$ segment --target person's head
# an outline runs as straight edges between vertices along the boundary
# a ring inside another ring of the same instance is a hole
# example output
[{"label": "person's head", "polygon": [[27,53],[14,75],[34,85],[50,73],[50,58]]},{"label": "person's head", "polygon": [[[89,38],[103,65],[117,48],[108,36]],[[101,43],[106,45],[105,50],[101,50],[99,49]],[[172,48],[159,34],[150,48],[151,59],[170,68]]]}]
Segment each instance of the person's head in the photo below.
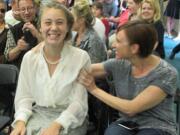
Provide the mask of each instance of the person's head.
[{"label": "person's head", "polygon": [[56,45],[58,45],[64,43],[64,41],[70,40],[72,36],[72,31],[71,31],[74,20],[73,16],[67,8],[61,4],[57,2],[53,1],[53,2],[42,5],[41,4],[39,15],[39,22],[40,32],[41,32],[44,39],[47,44]]},{"label": "person's head", "polygon": [[127,0],[127,5],[129,10],[131,14],[133,14],[137,13],[137,12],[140,7],[140,3],[141,5],[142,0]]},{"label": "person's head", "polygon": [[159,1],[155,0],[143,0],[142,4],[139,11],[141,13],[139,13],[141,18],[143,19],[152,22],[150,21],[156,22],[154,21],[160,20],[161,15],[160,10],[160,8]]},{"label": "person's head", "polygon": [[26,22],[30,22],[34,21],[36,14],[36,2],[35,4],[34,0],[18,0],[18,5],[20,12],[20,14],[22,21]]},{"label": "person's head", "polygon": [[19,7],[18,6],[18,0],[13,0],[11,1],[12,13],[13,17],[17,20],[21,20]]},{"label": "person's head", "polygon": [[116,41],[113,45],[114,48],[115,46],[116,52],[116,58],[121,59],[119,58],[131,59],[134,57],[145,58],[152,54],[153,50],[157,40],[157,33],[153,25],[148,23],[144,21],[137,20],[135,21],[130,21],[127,23],[121,26],[117,29],[116,37]]},{"label": "person's head", "polygon": [[93,27],[95,19],[96,18],[92,15],[94,14],[92,13],[88,3],[86,0],[82,0],[78,2],[75,2],[75,4],[72,8],[72,13],[75,19],[75,22],[73,26],[73,29],[76,31],[81,27],[89,28]]},{"label": "person's head", "polygon": [[98,2],[95,2],[93,3],[91,8],[92,8],[93,15],[98,18],[102,17],[103,15],[103,4]]},{"label": "person's head", "polygon": [[0,0],[0,23],[4,23],[4,19],[6,10],[6,5],[4,1],[5,0]]}]

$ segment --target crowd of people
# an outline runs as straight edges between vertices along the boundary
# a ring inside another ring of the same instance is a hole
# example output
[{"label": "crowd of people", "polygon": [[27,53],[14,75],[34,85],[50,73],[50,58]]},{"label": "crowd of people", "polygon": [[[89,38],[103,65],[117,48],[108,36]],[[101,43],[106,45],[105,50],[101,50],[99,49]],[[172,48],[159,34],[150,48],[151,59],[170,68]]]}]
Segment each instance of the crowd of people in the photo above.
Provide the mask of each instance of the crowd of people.
[{"label": "crowd of people", "polygon": [[[165,60],[164,35],[166,30],[162,21],[162,11],[158,0],[122,0],[120,1],[112,0],[11,0],[10,4],[11,9],[7,10],[7,4],[4,0],[0,0],[0,64],[15,64],[20,70],[17,88],[15,95],[15,112],[11,135],[86,135],[91,122],[97,129],[97,122],[99,115],[100,103],[104,103],[114,109],[118,111],[118,118],[99,134],[112,135],[177,135],[177,131],[174,106],[174,97],[176,93],[178,80],[178,73],[176,69]],[[168,38],[172,38],[172,30],[174,26],[174,19],[179,19],[180,9],[180,0],[169,0],[167,8],[164,14],[168,16],[167,23],[167,34]],[[110,94],[105,85],[110,75],[115,89],[115,95]],[[176,1],[176,8],[171,12],[172,1]],[[173,54],[178,52],[176,47]]]}]

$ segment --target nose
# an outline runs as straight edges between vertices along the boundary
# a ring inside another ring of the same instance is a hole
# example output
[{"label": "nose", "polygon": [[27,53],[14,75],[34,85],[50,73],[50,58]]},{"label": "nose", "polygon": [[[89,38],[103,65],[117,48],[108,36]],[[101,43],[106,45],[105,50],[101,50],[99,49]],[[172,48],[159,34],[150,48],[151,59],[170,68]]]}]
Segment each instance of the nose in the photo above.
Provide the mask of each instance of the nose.
[{"label": "nose", "polygon": [[56,29],[57,27],[56,23],[52,23],[51,28],[52,29]]},{"label": "nose", "polygon": [[116,43],[117,45],[116,41],[113,41],[112,46],[113,49],[117,48],[116,47]]}]

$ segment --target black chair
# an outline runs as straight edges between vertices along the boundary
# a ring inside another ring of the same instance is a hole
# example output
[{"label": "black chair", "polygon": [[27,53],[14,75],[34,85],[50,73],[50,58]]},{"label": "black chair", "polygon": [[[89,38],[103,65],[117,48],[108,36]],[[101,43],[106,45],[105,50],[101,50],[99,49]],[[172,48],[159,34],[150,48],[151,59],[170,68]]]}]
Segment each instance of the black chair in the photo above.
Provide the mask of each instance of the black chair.
[{"label": "black chair", "polygon": [[1,107],[0,122],[0,133],[5,127],[9,127],[9,132],[10,130],[10,123],[12,122],[14,113],[14,97],[17,83],[18,75],[18,68],[16,66],[8,64],[0,64],[0,103]]}]

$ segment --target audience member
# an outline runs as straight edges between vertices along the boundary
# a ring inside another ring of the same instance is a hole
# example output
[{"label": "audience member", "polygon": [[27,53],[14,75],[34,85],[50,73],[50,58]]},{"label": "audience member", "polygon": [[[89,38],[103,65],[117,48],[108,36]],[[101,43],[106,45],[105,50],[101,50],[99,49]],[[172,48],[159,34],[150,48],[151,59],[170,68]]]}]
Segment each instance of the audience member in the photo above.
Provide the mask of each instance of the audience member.
[{"label": "audience member", "polygon": [[75,4],[72,8],[72,12],[74,16],[75,20],[73,27],[73,30],[77,32],[73,40],[73,45],[87,51],[91,59],[91,62],[94,63],[101,62],[105,60],[106,60],[107,56],[106,55],[106,46],[97,34],[93,28],[94,23],[95,19],[88,4],[86,0],[81,0],[83,1],[75,2]]},{"label": "audience member", "polygon": [[6,60],[10,63],[14,64],[18,67],[20,67],[23,55],[30,49],[35,46],[38,42],[39,41],[41,41],[41,37],[39,32],[36,27],[36,19],[35,21],[36,15],[36,8],[34,0],[19,0],[18,3],[20,14],[22,21],[23,22],[19,23],[12,27],[10,29],[8,32],[6,46],[5,50],[5,54]]},{"label": "audience member", "polygon": [[4,61],[5,57],[4,59],[4,53],[7,37],[8,25],[6,25],[4,18],[5,17],[6,7],[6,2],[5,4],[4,0],[0,0],[0,64],[4,63],[5,59]]},{"label": "audience member", "polygon": [[159,3],[157,0],[143,0],[142,3],[142,4],[139,11],[140,11],[140,17],[144,20],[149,21],[147,22],[152,23],[155,27],[158,34],[158,42],[156,48],[155,46],[155,51],[161,58],[165,58],[164,41],[164,29],[163,25],[161,21],[161,15]]},{"label": "audience member", "polygon": [[[127,4],[128,10],[127,8],[127,13],[124,14],[129,16],[124,17],[123,15],[122,17],[126,18],[122,20],[124,21],[123,22],[119,22],[119,26],[120,25],[127,23],[129,21],[135,20],[139,19],[138,15],[138,11],[141,5],[142,0],[127,0]],[[115,36],[116,38],[115,34],[114,34],[110,36],[109,39],[109,47],[110,49],[112,45],[115,40]],[[108,51],[108,55],[112,55],[112,53],[113,53],[111,49]],[[120,17],[119,21],[121,19]]]},{"label": "audience member", "polygon": [[94,16],[100,19],[101,19],[101,20],[103,23],[105,27],[105,33],[107,39],[110,31],[110,25],[107,18],[104,17],[103,12],[103,4],[98,2],[94,2],[92,5],[92,11]]},{"label": "audience member", "polygon": [[164,15],[167,16],[167,21],[166,25],[167,31],[167,37],[169,38],[173,38],[172,31],[174,29],[175,23],[175,19],[179,19],[180,17],[180,1],[178,0],[169,0],[168,3],[168,4],[165,10]]},{"label": "audience member", "polygon": [[[174,115],[174,96],[176,92],[177,86],[177,73],[176,69],[164,60],[152,54],[154,46],[157,41],[157,34],[155,29],[152,24],[148,24],[144,22],[135,20],[137,21],[131,21],[124,25],[118,28],[116,36],[116,41],[113,45],[116,50],[116,59],[111,59],[103,63],[93,64],[90,71],[86,69],[82,69],[79,74],[78,81],[84,85],[90,93],[103,102],[115,109],[119,111],[119,119],[111,124],[106,130],[105,135],[153,135],[177,135],[176,127],[176,123]],[[116,93],[116,96],[107,93],[103,90],[99,88],[95,85],[93,77],[104,76],[106,75],[112,75]]]},{"label": "audience member", "polygon": [[[130,12],[128,8],[126,7],[128,6],[123,7],[124,4],[121,4],[123,3],[127,3],[127,0],[122,0],[121,2],[120,11],[122,12],[120,12],[118,17],[113,17],[113,16],[109,18],[109,21],[113,23],[117,26],[120,26],[127,22],[129,19]],[[125,4],[126,5],[128,4]]]},{"label": "audience member", "polygon": [[12,131],[11,135],[84,135],[86,134],[87,126],[86,128],[87,122],[86,117],[88,108],[87,103],[87,93],[84,87],[77,82],[76,80],[78,73],[81,68],[88,68],[90,64],[90,59],[87,53],[84,51],[75,47],[73,47],[69,41],[71,38],[71,30],[74,20],[72,14],[62,5],[56,2],[52,2],[44,5],[40,10],[40,30],[45,41],[41,43],[38,46],[26,53],[23,59],[19,76],[18,84],[15,99],[15,120],[13,123],[14,130]]},{"label": "audience member", "polygon": [[103,6],[104,11],[103,12],[105,17],[108,17],[115,16],[113,17],[117,16],[118,12],[118,8],[114,0],[104,0],[103,5]]},{"label": "audience member", "polygon": [[20,12],[18,6],[18,0],[12,0],[11,3],[11,8],[12,6],[11,10],[7,11],[5,15],[5,22],[11,26],[13,26],[19,23],[20,23],[21,17],[20,16]]}]

